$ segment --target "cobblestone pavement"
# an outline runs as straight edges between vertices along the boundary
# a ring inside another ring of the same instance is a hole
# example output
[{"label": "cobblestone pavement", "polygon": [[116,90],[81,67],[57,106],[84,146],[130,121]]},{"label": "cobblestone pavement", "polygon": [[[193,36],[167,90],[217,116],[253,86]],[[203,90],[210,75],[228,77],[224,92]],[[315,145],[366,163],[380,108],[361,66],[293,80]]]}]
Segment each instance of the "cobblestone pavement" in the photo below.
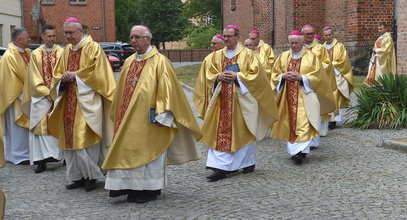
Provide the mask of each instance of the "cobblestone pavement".
[{"label": "cobblestone pavement", "polygon": [[[13,165],[9,163],[0,172],[0,187],[6,194],[6,219],[200,219],[373,219],[407,219],[407,154],[378,147],[385,138],[407,136],[407,130],[361,130],[345,128],[339,128],[329,132],[328,137],[321,138],[321,146],[310,153],[301,166],[293,164],[286,151],[284,142],[268,138],[258,143],[256,171],[250,174],[239,173],[214,183],[206,182],[205,176],[211,172],[205,169],[207,147],[199,146],[204,156],[201,160],[167,168],[167,185],[158,200],[145,204],[126,203],[125,197],[109,198],[103,182],[99,182],[97,190],[90,192],[79,189],[69,191],[65,189],[65,167],[60,164],[49,165],[49,170],[40,174],[35,174],[32,166]],[[190,92],[185,89],[190,100]]]}]

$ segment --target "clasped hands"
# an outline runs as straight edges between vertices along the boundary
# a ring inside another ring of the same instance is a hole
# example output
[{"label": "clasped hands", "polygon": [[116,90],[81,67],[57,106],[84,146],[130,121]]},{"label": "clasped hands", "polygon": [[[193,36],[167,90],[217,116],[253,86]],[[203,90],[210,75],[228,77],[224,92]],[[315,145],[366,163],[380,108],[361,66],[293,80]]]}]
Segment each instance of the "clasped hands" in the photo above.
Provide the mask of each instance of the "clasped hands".
[{"label": "clasped hands", "polygon": [[221,81],[227,82],[234,81],[237,79],[237,73],[232,71],[227,70],[223,72],[218,75],[217,80],[218,82]]},{"label": "clasped hands", "polygon": [[291,71],[285,73],[283,73],[282,78],[289,81],[302,81],[302,77],[300,73]]},{"label": "clasped hands", "polygon": [[61,80],[63,83],[72,82],[75,80],[75,72],[70,72],[69,71],[65,72],[61,77]]}]

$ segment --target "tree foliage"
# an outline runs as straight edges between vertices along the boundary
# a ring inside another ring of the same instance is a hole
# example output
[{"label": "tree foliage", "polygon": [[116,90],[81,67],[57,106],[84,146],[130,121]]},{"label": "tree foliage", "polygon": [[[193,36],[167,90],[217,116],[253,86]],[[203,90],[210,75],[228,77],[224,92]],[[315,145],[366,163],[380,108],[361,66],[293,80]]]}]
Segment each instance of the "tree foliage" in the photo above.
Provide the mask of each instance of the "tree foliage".
[{"label": "tree foliage", "polygon": [[186,36],[187,34],[186,42],[189,48],[196,49],[200,49],[209,48],[211,39],[214,35],[221,32],[221,0],[190,0],[185,3],[184,17],[193,20],[186,30]]},{"label": "tree foliage", "polygon": [[184,38],[183,32],[185,28],[188,21],[182,14],[184,4],[179,0],[138,0],[136,5],[138,18],[141,24],[148,26],[152,30],[153,38],[153,42],[157,47],[161,43],[180,40]]},{"label": "tree foliage", "polygon": [[[213,26],[214,28],[221,29],[221,0],[190,0],[185,3],[184,17],[185,16],[188,18],[195,18],[198,23],[201,25],[198,26]],[[209,18],[211,22],[209,23],[207,22],[208,18]]]},{"label": "tree foliage", "polygon": [[136,23],[137,23],[135,13],[136,10],[134,10],[136,2],[136,0],[116,0],[115,3],[115,7],[116,29],[116,37],[118,41],[127,42],[128,40],[129,32],[131,27]]},{"label": "tree foliage", "polygon": [[186,40],[186,45],[187,43],[188,48],[195,49],[209,49],[211,40],[214,35],[219,33],[219,30],[213,27],[197,27],[192,30],[192,31],[188,36]]}]

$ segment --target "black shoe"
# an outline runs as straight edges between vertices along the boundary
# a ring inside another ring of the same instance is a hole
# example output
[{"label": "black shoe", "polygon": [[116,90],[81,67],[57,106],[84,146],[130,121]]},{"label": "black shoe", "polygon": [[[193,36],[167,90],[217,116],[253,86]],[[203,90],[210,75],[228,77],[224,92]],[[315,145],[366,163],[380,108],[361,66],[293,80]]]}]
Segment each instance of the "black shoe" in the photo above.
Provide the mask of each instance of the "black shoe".
[{"label": "black shoe", "polygon": [[40,163],[36,166],[38,167],[34,170],[35,172],[36,173],[40,173],[46,170],[46,163]]},{"label": "black shoe", "polygon": [[316,146],[310,146],[310,150],[314,150],[319,148]]},{"label": "black shoe", "polygon": [[[131,190],[129,193],[127,198],[127,202],[144,203],[158,199],[157,198],[157,196],[149,190],[145,191],[147,190],[142,191],[136,190]],[[155,191],[154,189],[153,191]]]},{"label": "black shoe", "polygon": [[209,180],[209,182],[214,182],[219,180],[222,179],[226,178],[226,174],[228,174],[224,171],[218,170],[216,171],[215,171],[210,175],[207,177]]},{"label": "black shoe", "polygon": [[299,165],[302,164],[302,157],[298,154],[297,154],[293,156],[292,155],[291,160],[292,160],[297,164]]},{"label": "black shoe", "polygon": [[81,180],[75,181],[72,183],[68,185],[66,185],[66,189],[69,190],[75,189],[77,188],[84,187],[85,185],[85,180],[83,177]]},{"label": "black shoe", "polygon": [[20,165],[30,165],[30,161],[29,160],[25,160],[19,163],[17,164]]},{"label": "black shoe", "polygon": [[109,197],[118,197],[120,196],[129,194],[129,190],[125,189],[123,190],[110,190],[109,193]]},{"label": "black shoe", "polygon": [[243,172],[241,173],[247,174],[253,172],[255,168],[255,163],[254,165],[247,167],[243,168]]},{"label": "black shoe", "polygon": [[336,127],[336,122],[329,122],[328,127],[329,130],[335,129]]},{"label": "black shoe", "polygon": [[50,157],[43,160],[43,161],[47,163],[54,162],[60,162],[60,160],[58,160],[52,157]]},{"label": "black shoe", "polygon": [[63,165],[66,165],[66,160],[63,160]]},{"label": "black shoe", "polygon": [[297,154],[302,158],[306,158],[306,155],[308,154],[304,153],[301,152]]},{"label": "black shoe", "polygon": [[85,181],[85,185],[84,187],[85,191],[91,191],[95,189],[96,189],[96,179],[86,179]]},{"label": "black shoe", "polygon": [[143,191],[148,192],[157,196],[160,196],[161,194],[161,189],[157,190],[145,190]]}]

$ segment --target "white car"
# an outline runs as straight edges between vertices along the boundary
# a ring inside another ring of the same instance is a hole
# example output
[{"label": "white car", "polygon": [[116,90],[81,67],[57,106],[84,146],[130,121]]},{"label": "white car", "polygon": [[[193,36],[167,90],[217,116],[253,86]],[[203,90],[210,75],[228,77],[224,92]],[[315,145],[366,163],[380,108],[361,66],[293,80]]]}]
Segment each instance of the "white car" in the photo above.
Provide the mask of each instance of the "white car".
[{"label": "white car", "polygon": [[1,58],[7,49],[6,47],[0,47],[0,60]]}]

